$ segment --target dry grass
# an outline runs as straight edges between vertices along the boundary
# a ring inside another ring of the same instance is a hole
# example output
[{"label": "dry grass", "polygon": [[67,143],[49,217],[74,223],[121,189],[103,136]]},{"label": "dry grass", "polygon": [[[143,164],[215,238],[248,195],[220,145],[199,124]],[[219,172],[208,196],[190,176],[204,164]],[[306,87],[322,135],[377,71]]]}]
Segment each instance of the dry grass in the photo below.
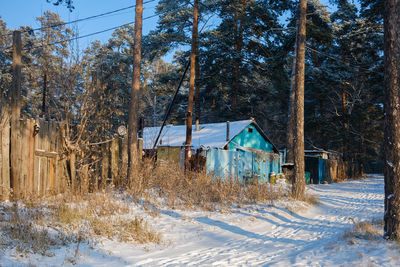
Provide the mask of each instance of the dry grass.
[{"label": "dry grass", "polygon": [[52,207],[52,223],[56,226],[77,233],[84,227],[86,232],[80,233],[86,241],[95,237],[100,238],[117,239],[124,242],[133,242],[141,244],[150,242],[161,243],[161,235],[149,227],[146,221],[135,215],[133,219],[128,205],[128,201],[123,199],[117,199],[115,194],[109,193],[94,193],[83,197],[79,200],[74,202],[62,202],[62,198],[60,205]]},{"label": "dry grass", "polygon": [[15,202],[9,210],[0,215],[0,221],[2,233],[2,237],[0,239],[0,247],[5,248],[15,248],[16,252],[21,254],[32,253],[38,253],[45,256],[53,256],[49,249],[61,246],[69,243],[73,241],[75,237],[63,233],[54,231],[50,228],[43,226],[44,222],[44,214],[39,211],[19,207],[18,203]]},{"label": "dry grass", "polygon": [[285,206],[285,210],[286,209],[292,214],[298,214],[299,212],[303,212],[307,210],[307,208],[304,204],[304,202],[302,206],[302,203],[296,202],[294,202],[294,201],[289,204]]},{"label": "dry grass", "polygon": [[136,217],[132,220],[121,220],[119,223],[119,227],[117,227],[121,229],[119,236],[119,241],[124,242],[130,242],[134,241],[140,244],[148,243],[150,242],[160,244],[162,241],[161,234],[158,233],[150,229],[147,223],[142,218]]},{"label": "dry grass", "polygon": [[87,243],[91,245],[104,238],[113,239],[122,242],[129,242],[137,244],[152,243],[162,244],[161,234],[153,230],[144,219],[133,215],[128,205],[128,201],[123,199],[117,199],[115,194],[107,193],[95,193],[87,195],[81,195],[65,194],[48,198],[30,198],[20,202],[13,202],[12,206],[0,205],[0,223],[2,235],[0,237],[0,250],[5,248],[16,249],[16,252],[24,254],[29,253],[40,254],[51,257],[53,249],[73,243],[77,243],[77,251],[81,242]]},{"label": "dry grass", "polygon": [[[305,192],[304,193],[303,198],[299,200],[301,201],[308,204],[313,206],[320,205],[321,203],[321,202],[318,197],[318,196]],[[291,191],[289,193],[289,197],[288,199],[293,203],[295,203],[296,199],[297,198],[294,198]],[[300,205],[296,205],[301,209],[305,209],[305,207],[299,203],[298,204]],[[289,207],[289,210],[293,211],[293,207]],[[295,207],[294,209],[296,209]]]},{"label": "dry grass", "polygon": [[304,198],[304,202],[305,202],[311,205],[320,205],[321,203],[321,202],[317,196],[315,195],[310,194],[306,193],[305,192]]},{"label": "dry grass", "polygon": [[344,233],[344,238],[349,240],[350,245],[351,244],[355,244],[359,243],[355,240],[357,239],[372,240],[377,240],[382,238],[383,232],[382,234],[383,224],[382,220],[380,220],[369,222],[365,222],[365,221],[356,223],[353,218],[349,218],[349,220],[351,220],[353,224],[352,228]]},{"label": "dry grass", "polygon": [[129,182],[130,186],[127,192],[137,201],[144,200],[156,207],[159,203],[159,199],[164,200],[166,205],[172,208],[191,208],[198,207],[203,209],[212,211],[218,209],[223,209],[228,208],[234,204],[266,203],[270,203],[285,196],[286,192],[280,187],[266,183],[261,184],[256,181],[251,183],[241,183],[236,179],[217,179],[202,172],[187,171],[185,174],[178,166],[173,164],[156,166],[150,161],[145,161],[140,169],[138,168],[136,176]]}]

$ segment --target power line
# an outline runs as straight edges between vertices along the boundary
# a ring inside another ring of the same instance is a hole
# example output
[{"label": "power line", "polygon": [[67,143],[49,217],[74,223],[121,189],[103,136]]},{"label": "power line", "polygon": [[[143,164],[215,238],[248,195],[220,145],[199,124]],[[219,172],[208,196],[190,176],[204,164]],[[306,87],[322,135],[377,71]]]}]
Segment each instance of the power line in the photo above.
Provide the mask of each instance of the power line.
[{"label": "power line", "polygon": [[[108,31],[115,30],[119,28],[133,24],[134,24],[134,21],[132,21],[121,25],[106,29],[88,34],[79,36],[65,40],[49,43],[45,44],[48,45],[53,45],[61,43],[68,42],[80,39],[103,33]],[[144,18],[142,19],[145,20],[150,19],[159,15],[155,14]],[[29,49],[43,47],[43,45],[39,45],[41,46],[30,47]],[[24,50],[28,50],[28,48],[24,48]]]},{"label": "power line", "polygon": [[[136,7],[136,5],[132,5],[130,6],[114,10],[96,15],[91,16],[84,18],[62,23],[52,25],[38,28],[21,31],[22,33],[31,32],[47,29],[53,28],[70,24],[92,19],[108,15]],[[150,0],[143,2],[143,4],[147,4],[155,1],[157,0]],[[12,33],[10,33],[6,34],[0,35],[0,37],[5,36],[12,35]]]}]

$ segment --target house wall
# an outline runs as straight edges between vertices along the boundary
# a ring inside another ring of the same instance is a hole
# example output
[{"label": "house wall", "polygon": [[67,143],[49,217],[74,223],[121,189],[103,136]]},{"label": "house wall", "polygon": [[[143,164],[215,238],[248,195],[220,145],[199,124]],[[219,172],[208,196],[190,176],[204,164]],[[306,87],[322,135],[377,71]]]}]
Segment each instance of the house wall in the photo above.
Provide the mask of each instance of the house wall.
[{"label": "house wall", "polygon": [[[265,140],[263,136],[257,131],[256,127],[252,125],[248,125],[247,127],[231,140],[231,141],[228,145],[228,150],[235,151],[238,146],[244,147],[247,148],[253,148],[261,150],[265,152],[273,152],[273,148],[272,144]],[[252,129],[252,133],[248,132],[250,127]]]},{"label": "house wall", "polygon": [[276,174],[281,173],[280,158],[276,153],[261,153],[239,150],[235,151],[227,150],[211,149],[207,151],[206,164],[206,172],[222,179],[229,178],[238,178],[240,182],[245,182],[251,179],[258,179],[259,182],[268,182],[272,171]]}]

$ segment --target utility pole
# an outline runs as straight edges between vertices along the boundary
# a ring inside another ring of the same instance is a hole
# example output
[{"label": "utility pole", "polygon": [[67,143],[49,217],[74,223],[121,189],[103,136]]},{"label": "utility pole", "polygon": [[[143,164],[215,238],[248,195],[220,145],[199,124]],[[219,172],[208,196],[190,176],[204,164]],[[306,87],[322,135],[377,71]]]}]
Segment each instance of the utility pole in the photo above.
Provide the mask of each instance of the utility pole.
[{"label": "utility pole", "polygon": [[196,59],[196,48],[198,32],[198,0],[194,0],[193,22],[192,39],[191,49],[190,64],[190,73],[189,92],[188,109],[187,116],[186,131],[185,154],[185,169],[189,169],[190,164],[192,133],[193,102],[194,96],[195,79]]},{"label": "utility pole", "polygon": [[21,31],[13,31],[13,62],[12,66],[13,78],[12,86],[10,94],[11,110],[11,145],[10,149],[11,171],[11,186],[13,189],[14,196],[18,196],[19,192],[20,170],[21,166],[19,166],[19,155],[18,151],[20,150],[17,139],[19,130],[19,123],[21,103],[20,104],[21,84],[21,74],[22,66],[21,53],[22,49],[21,38]]},{"label": "utility pole", "polygon": [[[47,100],[48,88],[48,79],[49,59],[49,46],[48,48],[49,42],[49,36],[48,23],[46,23],[45,28],[46,26],[45,32],[46,40],[44,45],[43,40],[43,35],[42,38],[42,45],[45,49],[44,59],[43,78],[42,100],[41,115],[44,119],[48,119],[47,116],[47,110],[48,108],[46,104]],[[40,26],[44,27],[42,22]]]},{"label": "utility pole", "polygon": [[305,55],[306,33],[306,22],[307,0],[299,0],[299,20],[296,41],[296,72],[295,81],[296,91],[295,124],[296,126],[294,148],[294,179],[292,189],[292,194],[295,199],[301,199],[304,197],[305,183],[305,171],[304,148],[304,90],[305,68]]},{"label": "utility pole", "polygon": [[45,73],[43,75],[43,85],[42,102],[42,110],[41,110],[43,118],[46,118],[47,116],[46,107],[46,103],[47,87],[47,72],[45,69]]},{"label": "utility pole", "polygon": [[130,101],[128,123],[128,160],[127,183],[129,183],[133,177],[138,166],[138,158],[139,160],[137,135],[138,129],[138,122],[140,87],[141,58],[142,29],[143,5],[143,0],[136,0],[135,16],[134,39],[134,55],[132,79],[131,99]]}]

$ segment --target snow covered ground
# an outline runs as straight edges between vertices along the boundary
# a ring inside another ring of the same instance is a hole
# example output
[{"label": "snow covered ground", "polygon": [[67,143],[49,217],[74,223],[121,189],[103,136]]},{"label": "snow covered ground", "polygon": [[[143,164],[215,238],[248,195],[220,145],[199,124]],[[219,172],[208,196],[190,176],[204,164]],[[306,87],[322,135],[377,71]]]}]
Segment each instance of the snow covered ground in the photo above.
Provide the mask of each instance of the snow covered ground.
[{"label": "snow covered ground", "polygon": [[[145,213],[137,206],[137,211],[141,213],[153,228],[162,233],[164,244],[139,246],[113,241],[105,241],[92,248],[82,243],[79,248],[79,256],[76,260],[76,266],[400,266],[400,245],[392,242],[386,242],[381,239],[382,233],[367,239],[344,236],[353,228],[353,222],[380,220],[383,216],[383,176],[374,175],[362,180],[353,180],[343,183],[307,186],[308,193],[317,195],[322,204],[305,208],[298,204],[285,201],[276,202],[272,205],[261,204],[236,207],[229,212],[184,211],[167,209],[161,210],[158,216],[153,217]],[[19,258],[10,251],[0,251],[0,266],[14,266],[31,264],[41,266],[66,265],[71,264],[70,257],[76,252],[76,244],[70,247],[55,250],[53,258],[36,255]]]}]

